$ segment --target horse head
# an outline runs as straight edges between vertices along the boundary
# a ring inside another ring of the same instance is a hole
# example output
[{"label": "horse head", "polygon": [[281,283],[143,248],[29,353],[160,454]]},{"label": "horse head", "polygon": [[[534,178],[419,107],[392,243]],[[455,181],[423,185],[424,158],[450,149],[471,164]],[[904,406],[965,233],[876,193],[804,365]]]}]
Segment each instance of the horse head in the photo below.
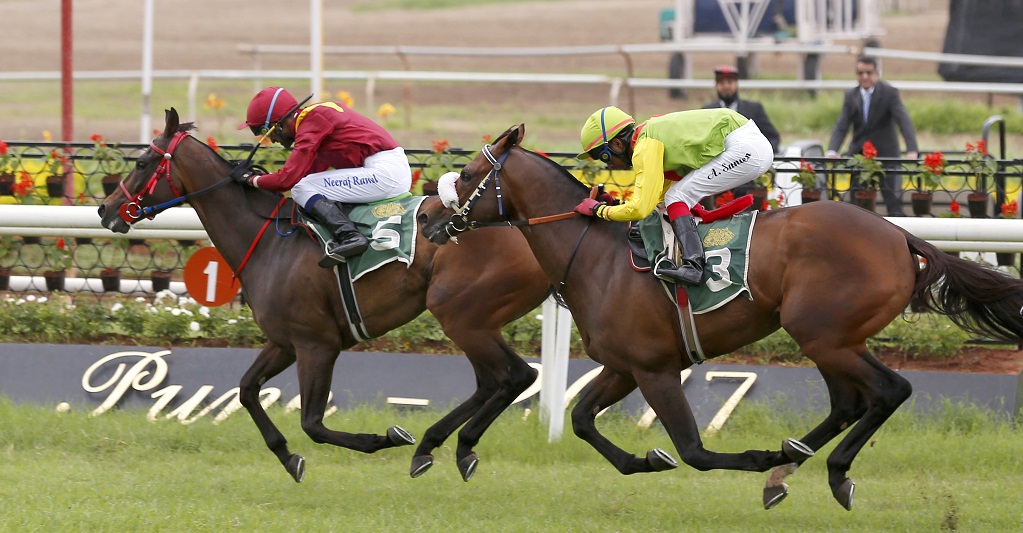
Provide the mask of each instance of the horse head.
[{"label": "horse head", "polygon": [[[223,167],[217,171],[207,166],[203,172],[185,172],[179,163],[193,157],[194,151],[178,151],[178,147],[194,141],[199,145],[206,146],[188,134],[195,128],[193,123],[180,123],[177,111],[173,107],[165,112],[166,118],[165,129],[138,158],[135,167],[120,183],[117,189],[97,208],[103,226],[116,233],[127,233],[132,225],[144,218],[151,219],[164,209],[183,203],[188,200],[190,194],[202,185],[190,182],[190,176],[224,176],[224,183],[231,183],[226,177],[230,167],[226,161],[219,157],[207,159],[214,161],[220,159]],[[210,154],[217,155],[213,151],[209,150]]]},{"label": "horse head", "polygon": [[507,157],[525,136],[524,124],[518,124],[505,131],[491,144],[485,145],[478,155],[462,168],[460,173],[450,172],[438,179],[438,192],[442,202],[424,205],[418,217],[424,236],[437,244],[443,244],[455,237],[458,233],[475,227],[481,222],[488,222],[508,215],[507,208],[511,208],[503,194],[499,195],[498,190],[502,188],[500,172]]}]

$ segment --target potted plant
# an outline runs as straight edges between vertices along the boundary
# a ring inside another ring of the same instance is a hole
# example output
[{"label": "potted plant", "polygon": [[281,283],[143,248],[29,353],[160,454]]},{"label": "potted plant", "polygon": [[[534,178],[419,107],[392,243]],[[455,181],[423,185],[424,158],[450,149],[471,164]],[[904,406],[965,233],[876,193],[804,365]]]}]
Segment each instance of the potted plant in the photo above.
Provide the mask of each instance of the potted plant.
[{"label": "potted plant", "polygon": [[974,190],[967,196],[968,206],[971,217],[978,218],[987,218],[989,196],[987,189],[989,178],[993,177],[995,170],[989,157],[985,140],[980,140],[975,143],[966,143],[966,151],[964,160],[969,172],[974,177]]},{"label": "potted plant", "polygon": [[71,267],[73,259],[73,251],[64,238],[58,237],[50,247],[45,250],[47,262],[51,270],[45,271],[44,276],[47,288],[50,292],[64,290],[64,283],[67,269]]},{"label": "potted plant", "polygon": [[817,170],[813,164],[801,159],[798,172],[791,178],[802,187],[801,198],[803,204],[821,200],[821,191],[817,187],[818,179]]},{"label": "potted plant", "polygon": [[437,180],[445,173],[454,171],[455,157],[450,151],[450,142],[446,139],[438,141],[432,141],[432,152],[423,159],[421,168],[417,176],[414,172],[412,192],[416,195],[437,195]]},{"label": "potted plant", "polygon": [[10,151],[9,147],[4,141],[0,140],[0,195],[4,195],[9,196],[13,195],[14,187],[16,180],[15,174],[19,164],[19,160],[18,156]]},{"label": "potted plant", "polygon": [[101,175],[101,185],[105,195],[109,195],[114,192],[120,182],[128,172],[128,165],[117,145],[111,146],[107,144],[103,136],[97,133],[90,137],[94,144],[93,149],[93,160],[97,162],[97,170]]},{"label": "potted plant", "polygon": [[44,166],[47,173],[46,183],[47,193],[50,199],[59,199],[63,197],[66,177],[66,171],[67,156],[56,149],[52,149],[44,161]]},{"label": "potted plant", "polygon": [[847,167],[858,174],[859,188],[854,191],[854,203],[871,211],[875,210],[877,194],[881,179],[886,175],[881,162],[877,160],[877,150],[871,141],[865,141],[861,154],[856,154],[847,163]]},{"label": "potted plant", "polygon": [[754,200],[753,206],[760,211],[765,211],[771,208],[767,198],[769,189],[773,187],[776,170],[772,167],[758,177],[754,181],[754,188],[750,191]]},{"label": "potted plant", "polygon": [[933,199],[933,192],[940,184],[940,179],[944,172],[945,159],[940,150],[926,155],[922,163],[918,167],[917,183],[916,192],[911,194],[911,203],[914,215],[919,216],[930,216]]},{"label": "potted plant", "polygon": [[9,286],[9,282],[11,273],[11,266],[16,259],[19,246],[19,242],[9,235],[0,235],[0,290],[7,290]]},{"label": "potted plant", "polygon": [[[1001,218],[1018,218],[1018,208],[1017,201],[1014,200],[1006,203],[1001,206]],[[996,263],[1000,266],[1015,266],[1016,253],[1000,252],[996,252]]]},{"label": "potted plant", "polygon": [[151,280],[153,284],[153,292],[156,293],[169,288],[173,268],[180,262],[179,254],[170,241],[166,240],[156,240],[151,243],[150,248],[152,255],[152,262],[154,269],[151,274]]}]

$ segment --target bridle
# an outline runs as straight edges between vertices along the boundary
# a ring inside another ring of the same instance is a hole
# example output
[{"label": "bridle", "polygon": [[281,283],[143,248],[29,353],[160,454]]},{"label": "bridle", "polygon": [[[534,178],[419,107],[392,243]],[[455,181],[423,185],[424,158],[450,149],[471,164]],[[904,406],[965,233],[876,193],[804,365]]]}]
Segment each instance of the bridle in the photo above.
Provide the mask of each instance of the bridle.
[{"label": "bridle", "polygon": [[[463,205],[449,205],[455,212],[445,226],[445,233],[457,244],[457,234],[470,230],[478,229],[483,227],[504,226],[516,226],[533,225],[569,219],[580,215],[574,211],[555,215],[519,220],[510,220],[504,208],[500,180],[500,174],[505,160],[511,152],[510,148],[495,159],[491,151],[492,144],[485,144],[481,151],[484,157],[491,163],[492,167],[485,178],[483,178]],[[494,222],[468,221],[468,214],[487,189],[493,179],[498,205],[498,214],[505,220]]]},{"label": "bridle", "polygon": [[[171,163],[173,159],[173,153],[185,138],[191,137],[187,132],[179,131],[174,135],[169,143],[166,151],[159,148],[153,141],[150,146],[153,151],[161,155],[162,159],[144,186],[135,194],[129,192],[123,179],[119,184],[120,189],[128,200],[119,209],[120,218],[129,224],[133,224],[144,218],[151,220],[159,213],[171,207],[187,202],[190,198],[206,193],[224,186],[232,181],[229,177],[194,193],[182,194],[174,184],[171,175]],[[142,206],[141,202],[148,196],[153,194],[158,184],[164,178],[175,197],[170,200],[148,207]]]},{"label": "bridle", "polygon": [[[492,167],[486,177],[482,179],[465,203],[460,206],[449,205],[455,212],[445,227],[445,231],[451,240],[457,244],[457,234],[482,227],[505,226],[529,226],[570,219],[581,215],[576,211],[541,217],[517,220],[510,220],[504,209],[500,181],[500,172],[503,168],[504,161],[511,152],[510,148],[496,158],[492,154],[490,144],[485,144],[481,151],[484,157],[491,163]],[[468,221],[468,214],[488,187],[492,179],[494,183],[499,214],[504,220],[495,222]],[[595,219],[591,216],[578,238],[566,266],[565,271],[559,284],[552,292],[555,301],[564,308],[568,307],[561,294],[567,282],[568,275],[584,238]]]}]

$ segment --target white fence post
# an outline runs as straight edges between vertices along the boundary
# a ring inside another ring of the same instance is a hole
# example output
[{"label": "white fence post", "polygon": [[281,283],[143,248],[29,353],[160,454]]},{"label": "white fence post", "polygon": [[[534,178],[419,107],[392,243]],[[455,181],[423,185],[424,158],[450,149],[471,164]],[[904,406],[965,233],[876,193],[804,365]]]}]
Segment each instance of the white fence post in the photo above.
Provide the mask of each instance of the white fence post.
[{"label": "white fence post", "polygon": [[551,297],[544,302],[542,309],[543,317],[542,328],[541,361],[542,366],[540,400],[542,419],[548,423],[548,441],[552,442],[560,439],[564,426],[565,398],[572,318],[569,311],[558,306]]}]

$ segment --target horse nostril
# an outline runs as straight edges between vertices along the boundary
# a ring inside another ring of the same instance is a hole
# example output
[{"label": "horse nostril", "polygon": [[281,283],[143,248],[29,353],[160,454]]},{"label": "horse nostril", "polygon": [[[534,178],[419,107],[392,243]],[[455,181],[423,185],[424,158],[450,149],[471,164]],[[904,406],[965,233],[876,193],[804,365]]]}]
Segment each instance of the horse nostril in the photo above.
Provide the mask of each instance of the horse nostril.
[{"label": "horse nostril", "polygon": [[102,218],[104,216],[105,212],[105,205],[100,205],[97,210],[98,211],[98,215]]},{"label": "horse nostril", "polygon": [[417,217],[417,220],[420,225],[425,225],[428,221],[428,215],[424,213],[420,213]]}]

